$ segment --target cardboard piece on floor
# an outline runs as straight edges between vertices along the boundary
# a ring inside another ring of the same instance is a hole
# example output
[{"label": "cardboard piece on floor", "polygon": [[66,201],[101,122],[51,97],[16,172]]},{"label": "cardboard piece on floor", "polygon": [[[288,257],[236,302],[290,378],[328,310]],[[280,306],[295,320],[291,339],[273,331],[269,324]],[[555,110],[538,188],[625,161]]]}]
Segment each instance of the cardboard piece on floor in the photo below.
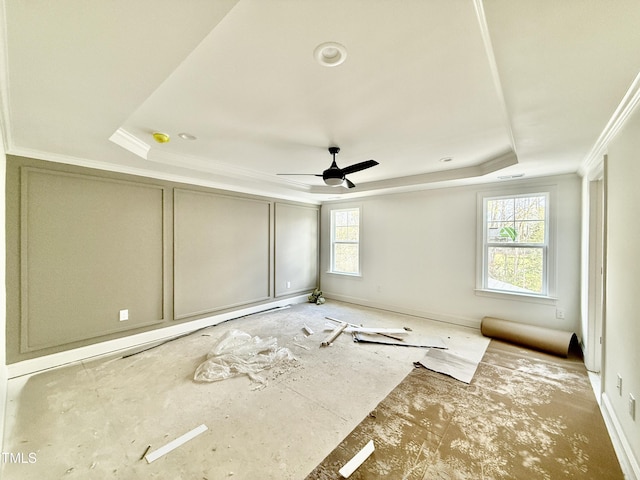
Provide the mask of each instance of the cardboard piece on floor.
[{"label": "cardboard piece on floor", "polygon": [[342,477],[347,478],[357,469],[361,466],[368,457],[372,454],[375,449],[374,445],[373,440],[370,440],[356,455],[339,470],[339,473]]},{"label": "cardboard piece on floor", "polygon": [[194,438],[208,429],[205,424],[203,424],[188,432],[156,450],[145,455],[145,459],[146,459],[148,463],[151,463],[159,458],[164,455],[177,448],[188,441]]},{"label": "cardboard piece on floor", "polygon": [[426,368],[430,370],[450,376],[465,383],[469,384],[474,375],[479,363],[468,359],[461,356],[444,350],[430,349],[419,363]]},{"label": "cardboard piece on floor", "polygon": [[390,345],[415,347],[441,349],[447,349],[448,347],[442,338],[435,336],[426,336],[413,333],[405,339],[400,340],[378,334],[373,334],[357,332],[353,332],[353,336],[354,340],[359,343],[372,343]]}]

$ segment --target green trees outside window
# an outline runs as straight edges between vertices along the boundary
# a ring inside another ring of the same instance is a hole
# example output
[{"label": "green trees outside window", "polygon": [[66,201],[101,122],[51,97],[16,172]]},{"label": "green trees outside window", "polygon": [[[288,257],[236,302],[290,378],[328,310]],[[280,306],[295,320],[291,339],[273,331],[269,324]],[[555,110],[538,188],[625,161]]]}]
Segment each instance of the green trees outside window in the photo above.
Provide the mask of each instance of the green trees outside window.
[{"label": "green trees outside window", "polygon": [[546,269],[548,242],[548,193],[538,193],[519,196],[485,198],[484,205],[485,236],[484,241],[485,288],[502,291],[547,295]]},{"label": "green trees outside window", "polygon": [[331,214],[331,272],[354,275],[358,275],[360,271],[359,244],[360,240],[360,208],[349,209],[333,210]]}]

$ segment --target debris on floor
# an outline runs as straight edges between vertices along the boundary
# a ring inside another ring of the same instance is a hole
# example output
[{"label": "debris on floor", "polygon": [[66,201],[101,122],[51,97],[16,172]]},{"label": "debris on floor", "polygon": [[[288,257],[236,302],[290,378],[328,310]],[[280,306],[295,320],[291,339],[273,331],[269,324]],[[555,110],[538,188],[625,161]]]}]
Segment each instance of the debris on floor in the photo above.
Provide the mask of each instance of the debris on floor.
[{"label": "debris on floor", "polygon": [[322,341],[321,346],[329,346],[336,340],[347,327],[347,323],[344,323],[344,322],[334,328],[329,336],[328,336]]},{"label": "debris on floor", "polygon": [[227,332],[218,340],[207,356],[207,360],[198,366],[193,378],[197,382],[214,382],[245,374],[253,381],[265,385],[267,380],[259,375],[259,372],[278,366],[289,364],[295,362],[296,358],[288,348],[278,346],[276,338],[270,337],[263,339],[257,336],[252,336],[245,332],[233,329]]},{"label": "debris on floor", "polygon": [[453,353],[442,350],[429,349],[424,358],[418,362],[422,366],[428,369],[451,377],[468,384],[471,382],[479,363],[479,360],[475,361]]},{"label": "debris on floor", "polygon": [[165,445],[152,452],[144,454],[144,457],[149,464],[166,454],[177,448],[188,441],[194,438],[198,435],[204,432],[208,429],[206,425],[202,424],[201,425],[179,437]]},{"label": "debris on floor", "polygon": [[400,328],[366,327],[343,321],[332,317],[326,316],[333,324],[327,324],[325,330],[329,330],[333,333],[322,342],[321,346],[328,346],[339,337],[340,333],[351,333],[355,343],[368,343],[401,346],[429,348],[448,349],[448,347],[442,338],[436,336],[412,335],[406,337],[412,330],[406,327]]},{"label": "debris on floor", "polygon": [[436,336],[414,335],[406,339],[402,338],[395,338],[391,335],[354,332],[353,337],[354,341],[358,343],[371,343],[388,345],[425,348],[448,349],[447,345],[441,337]]},{"label": "debris on floor", "polygon": [[147,454],[151,448],[151,445],[148,445],[144,452],[140,458],[140,460],[146,459],[145,458]]},{"label": "debris on floor", "polygon": [[374,440],[370,440],[356,455],[339,470],[339,473],[342,477],[347,478],[364,463],[365,460],[373,453],[375,449],[373,441]]},{"label": "debris on floor", "polygon": [[308,296],[308,301],[311,303],[315,303],[318,305],[324,304],[325,303],[325,299],[323,296],[323,292],[317,288]]}]

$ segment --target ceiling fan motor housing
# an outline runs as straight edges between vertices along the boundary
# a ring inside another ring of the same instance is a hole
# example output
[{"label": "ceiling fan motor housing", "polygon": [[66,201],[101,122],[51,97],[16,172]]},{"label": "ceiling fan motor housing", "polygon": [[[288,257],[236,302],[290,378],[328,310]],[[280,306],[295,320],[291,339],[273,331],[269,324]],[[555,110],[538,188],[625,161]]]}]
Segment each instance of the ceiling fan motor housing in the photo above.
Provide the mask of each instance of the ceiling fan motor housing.
[{"label": "ceiling fan motor housing", "polygon": [[323,179],[326,184],[332,186],[336,186],[340,185],[344,182],[345,176],[342,170],[337,165],[335,160],[335,156],[340,150],[340,148],[334,146],[329,148],[329,153],[333,155],[333,160],[331,165],[328,169],[323,172]]}]

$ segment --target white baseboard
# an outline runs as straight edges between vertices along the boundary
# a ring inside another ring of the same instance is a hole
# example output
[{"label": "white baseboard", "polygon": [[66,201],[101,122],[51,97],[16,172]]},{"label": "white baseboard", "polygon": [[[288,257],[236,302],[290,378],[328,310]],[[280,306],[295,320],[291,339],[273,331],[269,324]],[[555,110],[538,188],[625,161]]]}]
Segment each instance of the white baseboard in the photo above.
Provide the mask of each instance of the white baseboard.
[{"label": "white baseboard", "polygon": [[603,393],[601,397],[601,410],[615,450],[621,465],[626,480],[640,480],[640,465],[639,461],[635,456],[633,451],[624,433],[620,423],[607,394]]},{"label": "white baseboard", "polygon": [[328,299],[332,299],[345,302],[394,312],[442,322],[476,329],[480,330],[481,319],[449,315],[440,313],[429,312],[401,307],[396,305],[376,302],[372,302],[369,300],[323,291],[323,296]]},{"label": "white baseboard", "polygon": [[307,294],[305,294],[268,303],[229,312],[171,326],[99,343],[66,351],[26,360],[7,365],[7,375],[9,379],[45,370],[80,361],[107,355],[111,355],[118,352],[146,346],[163,341],[229,320],[292,304],[302,303],[308,301]]}]

